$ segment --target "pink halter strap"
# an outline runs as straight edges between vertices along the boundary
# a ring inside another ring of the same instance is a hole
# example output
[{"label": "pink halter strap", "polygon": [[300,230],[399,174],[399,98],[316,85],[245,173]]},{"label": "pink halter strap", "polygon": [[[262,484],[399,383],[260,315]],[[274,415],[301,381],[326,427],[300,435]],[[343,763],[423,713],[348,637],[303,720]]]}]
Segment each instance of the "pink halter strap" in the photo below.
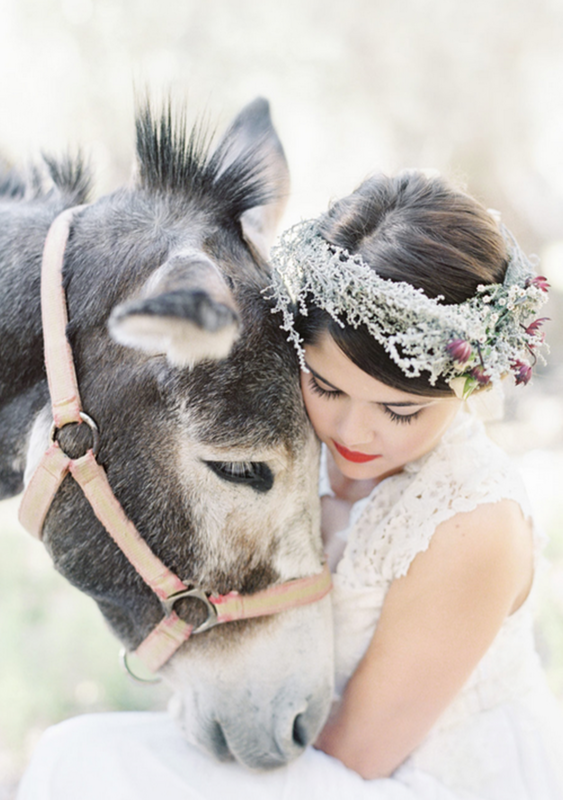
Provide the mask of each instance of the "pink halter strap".
[{"label": "pink halter strap", "polygon": [[[62,283],[62,269],[66,245],[73,217],[83,206],[63,211],[53,222],[46,239],[42,261],[41,301],[46,367],[54,421],[51,433],[51,443],[25,490],[19,510],[20,523],[32,534],[40,538],[47,513],[63,479],[69,472],[80,486],[99,520],[129,561],[160,600],[165,616],[134,652],[152,672],[158,670],[193,633],[199,633],[219,623],[273,614],[322,599],[331,590],[331,577],[327,566],[318,574],[276,585],[251,595],[243,595],[233,592],[220,596],[208,596],[200,588],[189,588],[157,558],[127,517],[109,485],[105,471],[96,459],[98,432],[96,424],[82,409],[71,349],[65,333],[68,321],[66,300]],[[87,424],[92,432],[92,446],[83,457],[72,459],[63,452],[57,441],[57,432],[69,423]],[[175,614],[174,603],[184,597],[196,597],[207,606],[207,620],[195,629]]]}]

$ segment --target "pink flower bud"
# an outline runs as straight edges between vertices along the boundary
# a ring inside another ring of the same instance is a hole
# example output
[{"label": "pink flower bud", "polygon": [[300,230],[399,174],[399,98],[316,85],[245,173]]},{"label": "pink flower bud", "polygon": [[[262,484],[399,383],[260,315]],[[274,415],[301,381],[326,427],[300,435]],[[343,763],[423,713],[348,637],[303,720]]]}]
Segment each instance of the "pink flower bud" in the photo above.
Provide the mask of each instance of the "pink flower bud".
[{"label": "pink flower bud", "polygon": [[490,378],[487,374],[482,366],[478,365],[471,370],[470,374],[481,386],[485,386],[490,382]]},{"label": "pink flower bud", "polygon": [[534,286],[538,288],[547,293],[550,287],[550,284],[545,276],[537,276],[531,279],[526,282],[526,286]]},{"label": "pink flower bud", "polygon": [[521,384],[526,385],[530,380],[532,376],[532,367],[525,363],[520,360],[517,360],[510,365],[514,373],[515,377],[515,381],[517,385]]},{"label": "pink flower bud", "polygon": [[539,318],[531,323],[525,330],[526,333],[533,336],[537,334],[540,326],[550,318]]},{"label": "pink flower bud", "polygon": [[460,339],[453,340],[446,346],[446,350],[453,360],[461,364],[466,363],[472,355],[472,349],[470,345],[467,341]]}]

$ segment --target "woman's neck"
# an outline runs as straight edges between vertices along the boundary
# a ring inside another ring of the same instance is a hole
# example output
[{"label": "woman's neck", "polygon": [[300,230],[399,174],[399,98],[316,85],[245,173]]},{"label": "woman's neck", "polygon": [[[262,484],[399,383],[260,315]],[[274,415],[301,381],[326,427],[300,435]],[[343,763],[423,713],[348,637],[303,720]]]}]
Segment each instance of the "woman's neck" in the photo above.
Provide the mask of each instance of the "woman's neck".
[{"label": "woman's neck", "polygon": [[330,484],[332,490],[336,498],[353,503],[369,495],[373,489],[379,482],[378,478],[359,480],[346,477],[340,471],[336,465],[330,451],[327,451],[327,466]]}]

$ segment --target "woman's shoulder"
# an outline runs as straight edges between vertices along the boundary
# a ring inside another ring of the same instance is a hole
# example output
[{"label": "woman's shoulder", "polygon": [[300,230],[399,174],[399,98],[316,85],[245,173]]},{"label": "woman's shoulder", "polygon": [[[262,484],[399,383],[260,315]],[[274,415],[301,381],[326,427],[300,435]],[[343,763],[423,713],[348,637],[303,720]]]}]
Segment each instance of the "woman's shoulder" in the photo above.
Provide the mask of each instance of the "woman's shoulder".
[{"label": "woman's shoulder", "polygon": [[531,522],[526,519],[520,506],[513,499],[502,499],[497,502],[478,505],[470,511],[456,514],[438,526],[432,535],[422,569],[433,563],[438,575],[443,568],[445,575],[457,575],[457,581],[465,580],[474,586],[483,580],[500,589],[504,586],[505,595],[512,598],[515,608],[509,607],[508,613],[512,612],[525,598],[529,592],[533,575],[534,552]]}]

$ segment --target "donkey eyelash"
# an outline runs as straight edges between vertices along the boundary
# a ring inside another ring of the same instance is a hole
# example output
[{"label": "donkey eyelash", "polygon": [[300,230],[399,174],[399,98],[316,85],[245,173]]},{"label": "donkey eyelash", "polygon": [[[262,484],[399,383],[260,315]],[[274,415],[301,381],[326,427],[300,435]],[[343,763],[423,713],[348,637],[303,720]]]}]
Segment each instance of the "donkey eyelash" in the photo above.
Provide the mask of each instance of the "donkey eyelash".
[{"label": "donkey eyelash", "polygon": [[246,485],[258,492],[263,493],[267,492],[272,488],[274,481],[274,476],[269,466],[263,462],[235,462],[205,461],[204,463],[222,480],[229,482]]},{"label": "donkey eyelash", "polygon": [[398,414],[384,404],[382,407],[386,414],[395,422],[402,424],[410,424],[414,419],[420,415],[422,409],[407,415]]},{"label": "donkey eyelash", "polygon": [[253,462],[218,462],[219,468],[227,474],[230,474],[234,477],[247,477],[253,473]]},{"label": "donkey eyelash", "polygon": [[340,397],[343,393],[339,390],[327,390],[321,387],[313,375],[310,375],[309,382],[310,387],[312,391],[320,396],[330,398]]}]

